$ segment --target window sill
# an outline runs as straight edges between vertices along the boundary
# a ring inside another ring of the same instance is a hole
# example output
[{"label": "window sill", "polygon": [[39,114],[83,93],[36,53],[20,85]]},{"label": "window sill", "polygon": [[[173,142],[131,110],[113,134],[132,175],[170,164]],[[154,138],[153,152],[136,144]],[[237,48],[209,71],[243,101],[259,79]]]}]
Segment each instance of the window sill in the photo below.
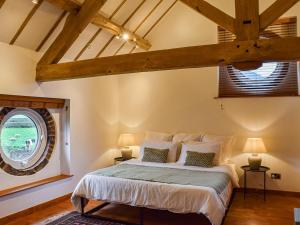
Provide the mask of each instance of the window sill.
[{"label": "window sill", "polygon": [[6,189],[0,191],[0,197],[2,197],[16,193],[27,190],[37,187],[47,184],[67,179],[73,177],[73,175],[66,175],[62,174],[60,175],[44,179],[30,183],[18,186],[12,188]]}]

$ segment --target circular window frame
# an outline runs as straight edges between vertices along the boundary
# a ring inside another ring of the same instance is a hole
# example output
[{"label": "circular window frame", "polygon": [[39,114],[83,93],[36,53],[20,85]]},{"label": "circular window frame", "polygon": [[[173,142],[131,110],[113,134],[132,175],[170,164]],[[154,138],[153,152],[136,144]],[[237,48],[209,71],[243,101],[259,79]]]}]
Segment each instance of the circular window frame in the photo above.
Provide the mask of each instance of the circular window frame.
[{"label": "circular window frame", "polygon": [[0,167],[6,172],[12,175],[21,176],[31,175],[39,171],[45,167],[48,163],[54,149],[55,143],[56,133],[55,122],[50,112],[46,109],[17,108],[10,108],[4,107],[0,112],[0,133],[2,128],[6,121],[13,116],[22,114],[26,116],[32,120],[36,127],[38,132],[38,141],[35,152],[27,159],[27,162],[13,160],[7,157],[2,148],[1,143],[0,144]]},{"label": "circular window frame", "polygon": [[26,170],[30,168],[36,164],[39,161],[43,154],[47,141],[46,139],[47,135],[47,129],[46,124],[43,118],[38,113],[33,110],[29,109],[15,109],[6,114],[0,125],[0,134],[1,134],[3,127],[8,120],[13,117],[17,115],[23,115],[30,119],[35,125],[36,128],[38,133],[37,143],[34,152],[29,158],[22,160],[13,160],[7,156],[2,148],[1,139],[0,140],[0,153],[5,163],[9,164],[14,168],[20,170]]}]

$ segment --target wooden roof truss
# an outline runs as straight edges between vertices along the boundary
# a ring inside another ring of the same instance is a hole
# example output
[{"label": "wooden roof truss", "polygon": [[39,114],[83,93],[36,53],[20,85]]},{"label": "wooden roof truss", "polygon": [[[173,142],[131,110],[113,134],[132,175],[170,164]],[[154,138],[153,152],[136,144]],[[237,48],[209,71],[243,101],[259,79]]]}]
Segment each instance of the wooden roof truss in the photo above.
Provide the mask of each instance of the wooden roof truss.
[{"label": "wooden roof truss", "polygon": [[[101,14],[97,12],[92,18],[90,22],[91,23],[99,28],[92,38],[76,56],[75,61],[79,59],[79,58],[100,33],[103,29],[104,30],[112,34],[112,37],[119,36],[125,33],[129,35],[128,40],[133,46],[141,48],[145,50],[149,50],[151,46],[148,40],[139,36],[139,35],[112,21],[114,16],[128,0],[123,0],[117,7],[109,18],[107,18]],[[74,14],[78,13],[82,6],[80,2],[76,0],[37,0],[36,3],[30,11],[21,25],[9,43],[14,44],[30,21],[30,20],[38,10],[43,3],[47,2],[53,5],[62,10],[62,12],[48,32],[36,48],[36,51],[40,51],[63,20],[68,14]],[[0,0],[0,9],[5,2],[5,0]],[[134,16],[132,15],[127,19],[129,20]],[[141,5],[136,11],[143,5],[142,3]]]},{"label": "wooden roof truss", "polygon": [[[254,69],[260,67],[262,62],[277,61],[300,61],[300,37],[291,38],[259,39],[260,34],[270,25],[292,7],[300,0],[277,0],[263,12],[259,15],[259,0],[235,0],[236,18],[232,17],[204,0],[180,0],[185,4],[217,24],[236,35],[237,39],[233,42],[155,51],[151,51],[131,54],[135,48],[134,46],[128,55],[117,55],[126,43],[124,42],[113,56],[103,57],[98,58],[112,41],[114,37],[124,33],[128,34],[128,41],[141,48],[149,51],[151,44],[145,38],[177,2],[176,0],[145,34],[141,37],[135,33],[161,3],[160,0],[138,25],[133,31],[126,29],[126,24],[147,0],[143,0],[141,3],[127,19],[124,23],[120,25],[112,21],[115,14],[122,6],[126,0],[122,2],[108,19],[98,12],[107,0],[85,0],[83,5],[75,0],[40,0],[38,4],[33,8],[11,41],[11,45],[14,43],[30,19],[38,9],[43,1],[47,1],[63,10],[61,15],[37,48],[39,51],[68,12],[67,19],[63,29],[56,39],[43,56],[37,66],[37,81],[47,81],[68,79],[140,72],[177,69],[213,66],[231,64],[240,69]],[[58,63],[80,34],[90,22],[99,27],[97,31],[77,55],[74,62]],[[78,60],[82,54],[95,39],[103,29],[114,35],[98,53],[95,59]],[[5,1],[0,0],[0,9]]]},{"label": "wooden roof truss", "polygon": [[0,10],[2,6],[5,2],[5,0],[0,0]]}]

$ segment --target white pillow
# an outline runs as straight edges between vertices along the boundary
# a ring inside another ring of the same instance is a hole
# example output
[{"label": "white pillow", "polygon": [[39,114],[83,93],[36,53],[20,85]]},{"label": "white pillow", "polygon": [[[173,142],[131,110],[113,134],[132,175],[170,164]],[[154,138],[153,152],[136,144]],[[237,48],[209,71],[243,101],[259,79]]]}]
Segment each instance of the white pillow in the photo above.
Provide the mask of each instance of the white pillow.
[{"label": "white pillow", "polygon": [[172,142],[180,143],[181,142],[198,141],[200,142],[202,138],[202,135],[200,134],[196,134],[182,133],[178,133],[176,134],[175,134],[172,140]]},{"label": "white pillow", "polygon": [[140,147],[140,154],[139,159],[141,160],[143,157],[144,153],[144,149],[145,147],[159,149],[169,149],[168,155],[167,162],[176,162],[176,161],[177,143],[175,143],[164,141],[153,141],[147,140],[149,141],[144,141]]},{"label": "white pillow", "polygon": [[145,135],[145,136],[144,140],[161,141],[171,141],[173,137],[173,134],[167,133],[157,132],[147,131]]},{"label": "white pillow", "polygon": [[201,141],[203,135],[199,134],[194,134],[182,133],[178,133],[176,134],[175,134],[172,140],[173,143],[178,143],[178,147],[176,157],[176,159],[178,159],[181,153],[182,145],[182,143],[186,142],[195,141]]},{"label": "white pillow", "polygon": [[215,156],[213,161],[214,165],[219,165],[220,163],[221,147],[220,143],[216,142],[205,142],[207,143],[201,142],[192,142],[188,143],[185,143],[183,144],[181,154],[179,159],[177,162],[177,163],[182,164],[184,164],[186,160],[187,155],[187,151],[190,151],[204,153],[215,153]]},{"label": "white pillow", "polygon": [[231,156],[232,152],[232,147],[234,139],[234,137],[232,136],[224,136],[212,135],[206,134],[208,135],[204,135],[202,141],[205,142],[219,142],[221,145],[221,153],[220,160],[222,163],[227,161]]}]

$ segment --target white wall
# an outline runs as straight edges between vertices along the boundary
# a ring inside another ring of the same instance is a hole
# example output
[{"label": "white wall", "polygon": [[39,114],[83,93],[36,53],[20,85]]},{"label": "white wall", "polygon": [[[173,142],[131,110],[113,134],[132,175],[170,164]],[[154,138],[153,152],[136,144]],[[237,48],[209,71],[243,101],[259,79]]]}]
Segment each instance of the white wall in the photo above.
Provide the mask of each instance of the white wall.
[{"label": "white wall", "polygon": [[[282,174],[282,180],[276,182],[268,181],[268,188],[290,191],[299,191],[300,159],[300,98],[296,97],[286,98],[214,99],[217,94],[217,68],[209,68],[156,72],[66,81],[51,82],[39,84],[35,82],[35,66],[40,56],[35,52],[0,43],[0,93],[5,94],[41,96],[71,99],[71,172],[75,177],[66,181],[61,181],[9,196],[0,198],[0,217],[13,213],[71,192],[82,175],[89,171],[111,164],[114,153],[114,148],[118,133],[132,131],[141,133],[147,130],[196,132],[200,131],[219,134],[235,134],[238,139],[234,147],[234,156],[232,160],[239,166],[247,163],[247,155],[240,153],[246,137],[255,136],[263,136],[269,151],[264,157],[264,164],[271,167],[273,172],[278,172]],[[217,37],[217,30],[215,24],[178,2],[172,10],[153,31],[149,37],[153,45],[153,50],[204,44],[216,43]],[[234,5],[233,0],[210,0],[210,2],[234,16]],[[300,7],[299,2],[296,7],[289,11],[288,15],[299,15]],[[261,10],[267,7],[273,0],[261,0],[262,5]],[[0,183],[7,183],[6,179],[0,174]],[[262,185],[257,178],[253,185]],[[48,175],[47,170],[43,170],[41,175]],[[222,103],[224,110],[220,109]]]},{"label": "white wall", "polygon": [[[35,81],[35,67],[40,55],[32,51],[18,47],[0,43],[0,94],[6,94],[57,97],[71,100],[71,112],[71,174],[75,175],[74,177],[65,181],[61,181],[23,192],[0,198],[0,218],[63,195],[72,192],[76,184],[83,175],[88,172],[112,163],[115,145],[118,133],[118,82],[117,77],[108,77],[55,82],[39,84]],[[53,176],[60,172],[59,157],[60,146],[57,145],[51,161],[46,168],[32,176],[26,177],[16,177],[5,174],[1,169],[0,174],[0,189],[4,189],[19,183],[25,183],[42,178]],[[55,118],[58,122],[59,117]]]},{"label": "white wall", "polygon": [[[216,99],[218,86],[217,67],[207,68],[178,70],[133,74],[121,76],[119,81],[120,123],[121,132],[135,132],[140,133],[147,130],[177,132],[200,132],[224,135],[236,134],[237,140],[234,146],[233,160],[238,167],[247,164],[247,155],[241,152],[246,138],[254,136],[262,136],[269,151],[264,155],[263,164],[271,167],[271,172],[277,172],[282,174],[282,179],[278,181],[268,180],[268,189],[275,189],[289,191],[300,191],[300,180],[295,178],[300,176],[300,97]],[[217,37],[217,29],[216,25],[185,6],[179,1],[173,9],[155,29],[149,38],[153,41],[153,49],[171,48],[185,46],[216,43]],[[211,0],[210,2],[234,16],[234,1],[222,0]],[[300,16],[300,5],[299,3],[284,16]],[[252,179],[251,186],[262,187],[262,179]],[[261,10],[265,9],[272,1],[262,0],[261,5]],[[300,27],[300,21],[298,21],[298,32]]]}]

